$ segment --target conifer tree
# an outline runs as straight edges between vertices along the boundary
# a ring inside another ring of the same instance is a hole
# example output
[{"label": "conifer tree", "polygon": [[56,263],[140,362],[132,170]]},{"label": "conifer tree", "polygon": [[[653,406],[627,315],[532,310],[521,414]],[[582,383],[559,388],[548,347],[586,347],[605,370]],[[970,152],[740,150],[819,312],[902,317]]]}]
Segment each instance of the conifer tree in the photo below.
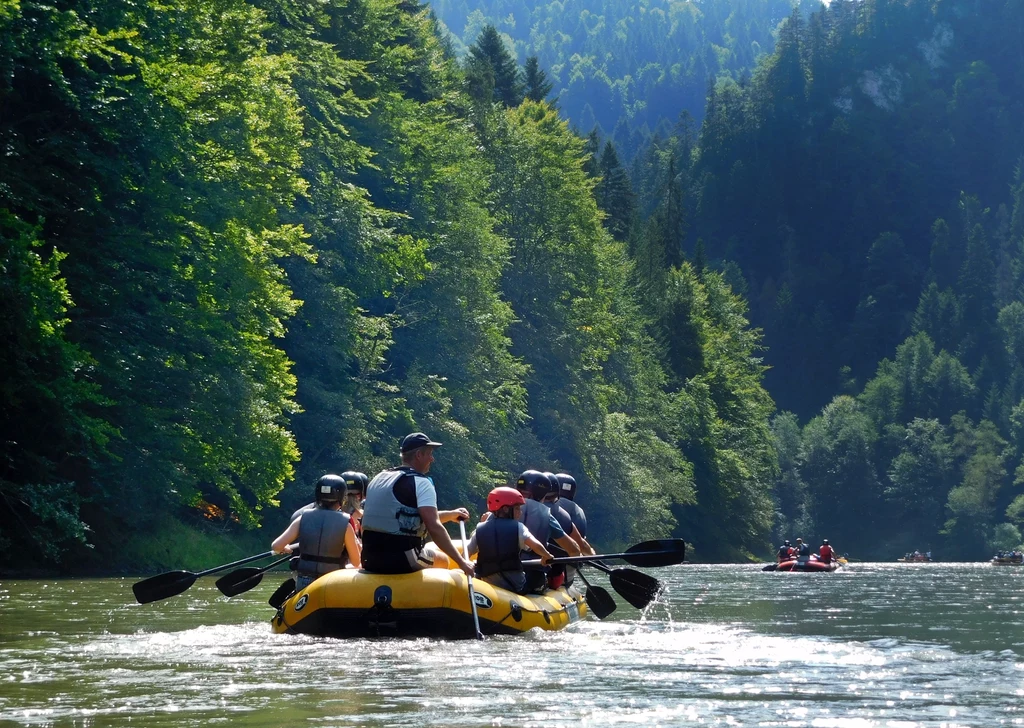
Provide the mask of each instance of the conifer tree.
[{"label": "conifer tree", "polygon": [[[470,47],[467,74],[469,78],[474,79],[470,86],[470,91],[478,100],[498,102],[507,107],[515,107],[522,103],[524,92],[519,69],[514,58],[507,48],[500,34],[493,25],[488,24],[481,32],[475,44]],[[489,100],[486,96],[488,68],[493,79],[492,96]]]},{"label": "conifer tree", "polygon": [[635,198],[630,181],[625,170],[621,165],[613,145],[609,140],[602,150],[598,166],[600,181],[595,190],[598,205],[606,215],[604,225],[616,240],[625,241],[631,229],[635,212]]},{"label": "conifer tree", "polygon": [[[537,56],[529,56],[526,61],[524,69],[525,85],[525,97],[536,102],[546,101],[554,86],[548,79],[544,70],[540,68]],[[554,105],[558,99],[552,99],[547,103]]]}]

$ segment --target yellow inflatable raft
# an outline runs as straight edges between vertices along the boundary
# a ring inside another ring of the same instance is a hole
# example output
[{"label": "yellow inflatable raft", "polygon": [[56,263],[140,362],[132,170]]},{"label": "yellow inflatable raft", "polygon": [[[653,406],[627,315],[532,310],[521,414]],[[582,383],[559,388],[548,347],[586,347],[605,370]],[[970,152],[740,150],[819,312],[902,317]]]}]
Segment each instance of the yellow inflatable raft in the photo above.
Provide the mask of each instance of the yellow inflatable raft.
[{"label": "yellow inflatable raft", "polygon": [[[369,573],[353,569],[338,570],[325,575],[287,599],[271,620],[273,632],[334,637],[409,637],[474,638],[476,634],[470,605],[467,578],[461,571],[432,568],[409,574],[393,575]],[[550,591],[543,595],[518,595],[474,578],[473,582],[481,631],[488,635],[514,635],[533,629],[560,630],[582,619],[587,612],[584,598],[574,586]]]}]

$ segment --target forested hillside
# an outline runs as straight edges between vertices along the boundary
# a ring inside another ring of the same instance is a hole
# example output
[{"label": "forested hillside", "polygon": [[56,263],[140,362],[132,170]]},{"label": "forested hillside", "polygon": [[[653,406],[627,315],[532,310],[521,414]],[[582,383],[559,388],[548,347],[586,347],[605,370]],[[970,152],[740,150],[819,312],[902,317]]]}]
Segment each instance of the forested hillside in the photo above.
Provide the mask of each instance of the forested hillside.
[{"label": "forested hillside", "polygon": [[[785,412],[774,420],[782,475],[776,491],[776,538],[812,533],[829,538],[862,557],[891,558],[907,550],[931,548],[941,558],[984,558],[991,549],[1020,546],[1024,514],[1024,375],[1021,342],[1024,305],[1024,5],[1018,2],[976,3],[958,0],[837,0],[807,18],[796,11],[781,28],[774,53],[761,61],[748,83],[720,79],[709,94],[702,126],[681,125],[669,139],[656,140],[631,168],[632,180],[603,204],[642,268],[657,269],[683,257],[718,270],[750,300],[752,321],[765,329],[767,388]],[[607,144],[608,161],[608,180],[625,175]]]},{"label": "forested hillside", "polygon": [[613,547],[647,536],[684,535],[700,559],[732,558],[767,549],[776,458],[770,427],[773,403],[761,386],[760,337],[721,274],[683,262],[643,274],[658,296],[640,290],[631,248],[606,230],[594,195],[606,189],[587,146],[542,98],[543,68],[521,69],[483,36],[465,67],[450,53],[427,10],[408,0],[184,0],[172,3],[74,0],[59,6],[7,0],[0,5],[0,196],[2,455],[0,474],[0,565],[7,571],[48,565],[71,571],[178,567],[206,560],[227,542],[268,542],[321,473],[355,469],[371,473],[395,462],[399,437],[418,428],[445,442],[433,472],[443,505],[481,507],[485,492],[531,466],[574,473],[598,544]]},{"label": "forested hillside", "polygon": [[[776,27],[787,17],[798,0],[577,0],[525,2],[521,0],[432,0],[431,6],[453,36],[453,45],[460,55],[474,42],[488,23],[498,30],[522,63],[535,56],[552,82],[552,93],[564,115],[577,128],[588,132],[597,126],[602,135],[613,138],[623,159],[629,160],[655,132],[668,130],[684,110],[698,121],[702,118],[709,81],[719,77],[741,79],[753,69],[758,59],[773,50]],[[816,8],[817,0],[803,4]]]}]

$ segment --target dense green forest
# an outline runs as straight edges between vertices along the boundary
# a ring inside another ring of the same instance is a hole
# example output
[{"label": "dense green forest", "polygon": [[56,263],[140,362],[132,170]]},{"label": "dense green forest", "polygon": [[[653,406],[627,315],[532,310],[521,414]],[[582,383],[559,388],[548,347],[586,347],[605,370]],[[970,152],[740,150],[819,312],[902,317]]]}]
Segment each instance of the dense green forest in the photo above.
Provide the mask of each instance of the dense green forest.
[{"label": "dense green forest", "polygon": [[[697,120],[702,119],[709,79],[720,77],[739,80],[750,73],[760,58],[774,49],[774,33],[799,0],[575,0],[526,2],[522,0],[432,0],[431,5],[451,37],[452,47],[462,56],[488,24],[496,28],[521,63],[535,56],[552,83],[551,97],[574,126],[588,132],[596,126],[602,135],[612,138],[622,159],[629,160],[658,131],[664,136],[683,110]],[[808,9],[820,6],[817,0],[804,0]]]},{"label": "dense green forest", "polygon": [[854,557],[888,559],[918,547],[945,559],[982,558],[1024,540],[1024,6],[1001,0],[981,9],[971,0],[833,0],[829,3],[718,2],[624,3],[597,14],[603,3],[437,5],[457,40],[413,0],[190,0],[171,5],[103,0],[50,5],[0,0],[0,197],[2,449],[0,535],[5,571],[44,566],[74,571],[178,567],[231,544],[268,542],[320,473],[392,465],[400,435],[419,428],[446,442],[433,472],[443,504],[481,507],[485,493],[529,466],[575,473],[598,545],[612,547],[647,536],[683,535],[699,560],[769,556],[773,539],[827,537]]},{"label": "dense green forest", "polygon": [[[635,222],[619,224],[638,263],[653,243],[655,264],[684,257],[717,270],[751,303],[751,320],[764,331],[767,388],[783,412],[772,422],[780,464],[774,532],[776,539],[810,533],[831,539],[861,558],[891,558],[913,549],[931,549],[942,559],[983,558],[992,550],[1020,547],[1024,522],[1024,361],[1021,343],[1024,300],[1024,4],[1010,1],[982,5],[954,0],[836,0],[810,17],[796,10],[780,29],[775,50],[746,80],[719,79],[708,94],[706,114],[699,128],[683,120],[670,136],[655,139],[631,168],[633,205],[615,205]],[[672,221],[669,247],[656,244],[667,219]]]},{"label": "dense green forest", "polygon": [[472,63],[458,62],[427,9],[407,0],[185,0],[173,3],[74,0],[59,6],[4,0],[0,14],[0,131],[5,157],[0,176],[3,467],[0,471],[0,538],[7,571],[51,565],[70,571],[159,568],[208,559],[231,542],[268,542],[321,473],[356,468],[371,473],[395,461],[399,436],[419,428],[446,442],[433,474],[444,504],[480,507],[487,491],[530,466],[575,473],[598,545],[619,546],[645,536],[684,533],[702,559],[731,558],[765,550],[771,526],[770,486],[777,468],[769,421],[774,406],[761,385],[760,337],[722,275],[684,263],[657,273],[657,305],[641,296],[627,246],[605,230],[594,193],[598,184],[588,146],[542,98],[546,80],[539,65],[521,69],[482,35]]}]

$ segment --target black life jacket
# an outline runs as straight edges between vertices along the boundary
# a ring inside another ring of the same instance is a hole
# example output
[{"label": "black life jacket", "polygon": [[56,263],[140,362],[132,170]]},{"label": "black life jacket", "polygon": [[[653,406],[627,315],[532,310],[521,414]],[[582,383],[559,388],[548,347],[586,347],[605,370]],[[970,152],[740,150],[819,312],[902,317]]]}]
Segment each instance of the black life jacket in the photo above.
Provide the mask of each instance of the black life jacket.
[{"label": "black life jacket", "polygon": [[554,503],[550,505],[551,512],[567,535],[571,535],[573,531],[574,523],[569,513],[558,503]]},{"label": "black life jacket", "polygon": [[572,522],[576,527],[584,538],[586,538],[587,532],[587,522],[586,515],[581,506],[573,501],[563,497],[558,504],[570,515]]},{"label": "black life jacket", "polygon": [[487,521],[479,525],[476,530],[476,542],[478,554],[475,574],[482,578],[500,572],[522,572],[523,568],[519,543],[519,522],[514,519],[492,517]]},{"label": "black life jacket", "polygon": [[297,569],[300,574],[318,576],[344,567],[347,560],[347,554],[345,546],[345,532],[349,525],[349,516],[341,511],[318,508],[303,513],[299,526],[299,546],[300,554]]}]

